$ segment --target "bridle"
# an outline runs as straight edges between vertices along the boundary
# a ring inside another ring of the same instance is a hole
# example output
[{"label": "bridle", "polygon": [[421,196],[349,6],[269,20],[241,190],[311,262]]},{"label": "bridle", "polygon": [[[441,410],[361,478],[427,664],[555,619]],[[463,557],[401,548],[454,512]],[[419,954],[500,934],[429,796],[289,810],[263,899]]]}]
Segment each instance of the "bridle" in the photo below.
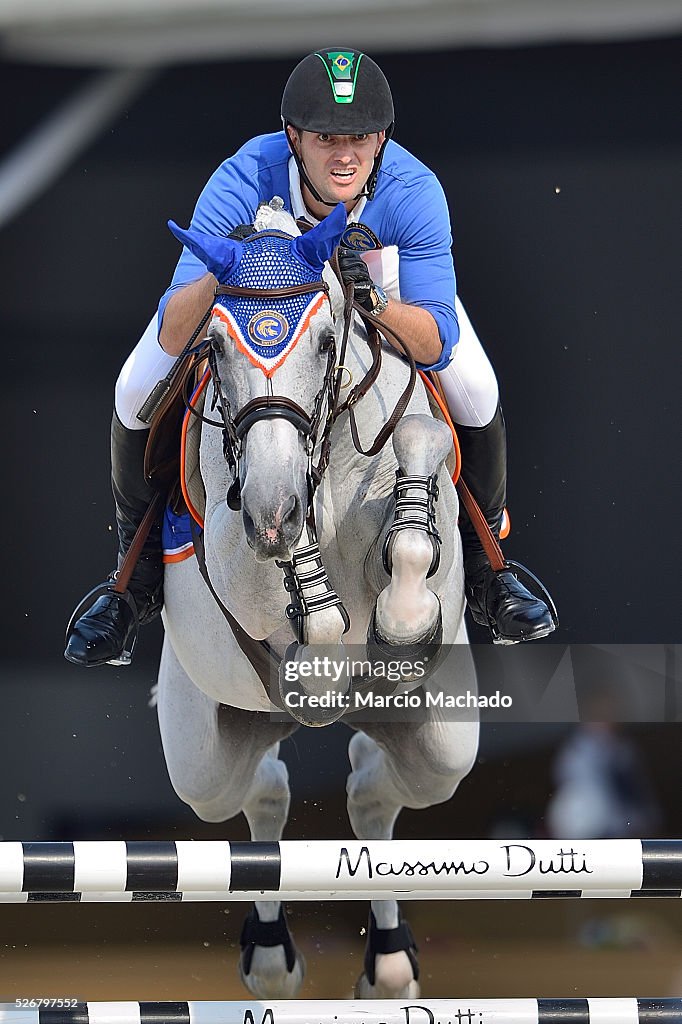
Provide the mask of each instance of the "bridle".
[{"label": "bridle", "polygon": [[[249,431],[256,423],[274,419],[282,419],[293,425],[303,440],[308,462],[308,517],[313,516],[312,503],[315,487],[312,460],[317,446],[325,403],[330,411],[333,406],[336,347],[335,336],[331,334],[327,350],[327,362],[322,384],[313,401],[312,412],[308,412],[290,398],[272,394],[272,378],[267,378],[270,394],[249,401],[233,415],[219,373],[216,348],[209,349],[209,362],[214,388],[214,402],[217,395],[223,422],[223,450],[227,461],[234,474],[234,482],[228,493],[228,505],[235,510],[239,508],[239,464],[245,439]],[[238,297],[276,299],[323,291],[329,300],[329,287],[323,279],[289,287],[260,289],[221,285],[216,288],[216,294]],[[333,416],[328,415],[322,437],[332,429]]]},{"label": "bridle", "polygon": [[[331,334],[327,350],[327,361],[322,384],[313,401],[310,414],[289,397],[273,394],[271,378],[267,378],[269,394],[251,400],[233,414],[220,373],[218,363],[219,346],[214,345],[210,336],[203,341],[201,348],[207,358],[213,386],[213,402],[211,408],[220,407],[221,421],[208,418],[200,413],[186,399],[185,406],[205,423],[221,427],[223,432],[223,454],[234,476],[234,481],[228,493],[228,505],[234,510],[240,509],[239,486],[239,468],[244,442],[249,431],[255,424],[266,420],[281,419],[292,424],[302,438],[309,463],[309,510],[315,487],[321,478],[312,463],[313,455],[319,441],[324,441],[334,422],[332,411],[337,390],[334,386],[336,367],[336,343]],[[329,299],[329,287],[323,279],[302,284],[275,288],[248,288],[224,285],[217,286],[215,296],[223,295],[240,298],[281,299],[308,293],[324,292]],[[325,404],[328,411],[322,435],[320,431]]]},{"label": "bridle", "polygon": [[[239,466],[245,438],[254,424],[270,419],[283,419],[293,425],[303,439],[308,462],[308,506],[306,520],[314,532],[313,496],[329,463],[332,427],[341,413],[348,411],[352,438],[357,451],[369,457],[381,451],[409,403],[416,379],[414,360],[406,344],[389,330],[403,349],[410,368],[409,380],[392,413],[369,448],[362,449],[355,419],[354,407],[376,381],[381,367],[381,341],[377,328],[378,321],[354,302],[353,286],[342,281],[335,255],[330,262],[344,293],[343,328],[338,361],[336,337],[332,334],[327,345],[327,363],[322,384],[313,401],[310,414],[290,398],[273,394],[271,378],[267,378],[270,393],[251,400],[233,414],[220,374],[218,364],[218,347],[213,344],[209,334],[193,352],[198,356],[207,356],[213,387],[212,410],[220,406],[221,421],[210,419],[193,407],[186,393],[189,377],[185,383],[185,404],[191,413],[210,425],[221,427],[223,431],[223,452],[234,479],[228,493],[228,506],[234,510],[240,509],[239,484]],[[364,376],[350,391],[345,400],[341,401],[341,388],[347,344],[354,310],[361,314],[367,328],[372,363]],[[290,286],[262,288],[222,285],[216,287],[215,296],[276,300],[323,291],[329,301],[329,285],[321,278],[310,282]],[[259,236],[291,237],[282,231],[259,231]],[[317,464],[312,463],[318,446],[320,454]],[[388,330],[382,322],[381,331]]]}]

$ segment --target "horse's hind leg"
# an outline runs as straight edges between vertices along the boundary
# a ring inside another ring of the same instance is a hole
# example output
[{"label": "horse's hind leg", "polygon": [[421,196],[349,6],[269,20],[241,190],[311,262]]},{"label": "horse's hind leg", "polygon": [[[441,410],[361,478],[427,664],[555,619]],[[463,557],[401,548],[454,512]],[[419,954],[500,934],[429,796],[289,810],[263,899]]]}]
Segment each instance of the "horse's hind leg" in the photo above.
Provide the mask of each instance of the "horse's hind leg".
[{"label": "horse's hind leg", "polygon": [[[288,814],[290,796],[287,768],[278,756],[279,741],[295,730],[295,723],[272,723],[267,715],[224,706],[200,691],[186,674],[166,638],[159,676],[158,711],[163,746],[171,782],[179,796],[205,821],[222,822],[244,811],[254,840],[279,840]],[[257,903],[245,923],[242,935],[241,977],[248,989],[259,998],[287,998],[294,995],[302,982],[305,967],[303,959],[294,946],[278,901]],[[238,671],[240,661],[237,657],[232,670]]]},{"label": "horse's hind leg", "polygon": [[[353,830],[358,839],[391,839],[394,825],[402,806],[418,809],[448,800],[472,766],[477,750],[478,730],[476,722],[448,722],[434,717],[421,724],[373,723],[362,726],[367,732],[356,732],[348,746],[352,770],[347,782],[348,812]],[[414,998],[419,992],[415,944],[396,900],[372,900],[364,970],[356,986],[357,998]]]}]

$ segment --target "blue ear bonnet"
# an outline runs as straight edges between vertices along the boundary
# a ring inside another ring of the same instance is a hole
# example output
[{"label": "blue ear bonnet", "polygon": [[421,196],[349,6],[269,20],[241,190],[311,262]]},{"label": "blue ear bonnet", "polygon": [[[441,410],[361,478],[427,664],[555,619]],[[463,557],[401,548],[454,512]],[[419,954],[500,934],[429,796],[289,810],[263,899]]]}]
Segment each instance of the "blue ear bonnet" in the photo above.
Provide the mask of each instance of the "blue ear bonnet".
[{"label": "blue ear bonnet", "polygon": [[297,240],[272,231],[262,231],[242,241],[243,249],[239,260],[222,282],[231,286],[263,288],[282,287],[314,282],[320,279],[322,267],[313,267],[299,256],[294,245]]},{"label": "blue ear bonnet", "polygon": [[[320,307],[325,293],[319,290],[285,298],[216,296],[213,315],[226,322],[231,333],[247,349],[246,354],[265,371],[277,368],[307,328],[310,318]],[[270,232],[261,232],[243,241],[242,256],[224,281],[225,285],[249,288],[267,289],[312,283],[321,279],[320,268],[314,269],[300,258],[292,246],[296,240],[280,236]]]},{"label": "blue ear bonnet", "polygon": [[[167,222],[171,231],[224,285],[256,289],[268,289],[320,282],[326,260],[330,258],[346,227],[346,210],[340,202],[323,221],[304,235],[293,238],[275,231],[260,232],[243,241],[209,235],[193,228],[184,230],[172,221]],[[278,367],[305,330],[313,314],[320,308],[325,292],[321,291],[284,298],[265,297],[217,296],[213,313],[226,323],[239,348],[257,365],[269,375]]]}]

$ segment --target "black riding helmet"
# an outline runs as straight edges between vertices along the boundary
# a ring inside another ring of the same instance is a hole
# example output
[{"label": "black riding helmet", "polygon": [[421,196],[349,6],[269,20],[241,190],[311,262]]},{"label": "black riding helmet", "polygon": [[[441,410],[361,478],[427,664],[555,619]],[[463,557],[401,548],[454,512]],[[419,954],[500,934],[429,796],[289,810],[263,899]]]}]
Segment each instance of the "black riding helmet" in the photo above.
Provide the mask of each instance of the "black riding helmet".
[{"label": "black riding helmet", "polygon": [[[335,135],[358,135],[386,131],[385,141],[375,159],[373,168],[362,195],[372,198],[385,147],[394,130],[394,111],[391,91],[384,74],[375,62],[365,54],[351,49],[325,48],[308,55],[293,70],[287,82],[282,97],[281,114],[285,132],[288,125],[305,131]],[[321,198],[312,184],[299,157],[288,140],[302,178],[317,201],[332,206]]]}]

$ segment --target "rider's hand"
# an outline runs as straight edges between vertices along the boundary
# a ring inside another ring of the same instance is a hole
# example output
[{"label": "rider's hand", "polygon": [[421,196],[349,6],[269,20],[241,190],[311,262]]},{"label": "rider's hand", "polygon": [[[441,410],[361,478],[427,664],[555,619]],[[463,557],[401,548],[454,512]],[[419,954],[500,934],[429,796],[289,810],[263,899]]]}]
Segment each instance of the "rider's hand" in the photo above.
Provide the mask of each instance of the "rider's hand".
[{"label": "rider's hand", "polygon": [[241,241],[255,234],[255,228],[253,224],[239,224],[226,236],[232,240]]},{"label": "rider's hand", "polygon": [[344,284],[354,283],[354,296],[359,305],[371,312],[374,304],[370,293],[374,285],[366,264],[355,249],[339,247],[338,252],[339,267]]}]

